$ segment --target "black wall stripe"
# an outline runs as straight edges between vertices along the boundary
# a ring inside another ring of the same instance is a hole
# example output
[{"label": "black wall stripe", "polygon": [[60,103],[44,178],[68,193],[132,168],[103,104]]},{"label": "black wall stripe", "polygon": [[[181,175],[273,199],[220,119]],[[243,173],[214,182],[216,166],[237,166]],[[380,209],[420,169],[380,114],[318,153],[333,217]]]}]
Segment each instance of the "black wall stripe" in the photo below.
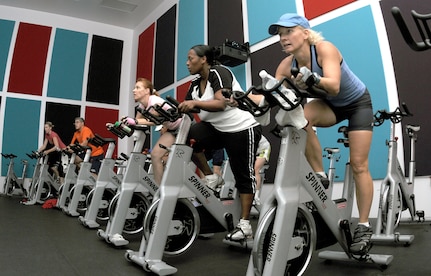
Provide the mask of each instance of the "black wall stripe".
[{"label": "black wall stripe", "polygon": [[[175,5],[170,9],[162,16],[157,20],[156,27],[155,55],[154,66],[154,85],[156,90],[159,90],[173,83],[174,81],[174,73],[175,65],[174,61],[175,57],[175,41],[176,19],[176,5]],[[184,55],[187,53],[183,53]]]},{"label": "black wall stripe", "polygon": [[123,47],[123,41],[94,35],[92,41],[91,54],[90,58],[87,89],[87,96],[86,100],[96,102],[111,104],[119,104],[119,93],[120,85],[121,67]]}]

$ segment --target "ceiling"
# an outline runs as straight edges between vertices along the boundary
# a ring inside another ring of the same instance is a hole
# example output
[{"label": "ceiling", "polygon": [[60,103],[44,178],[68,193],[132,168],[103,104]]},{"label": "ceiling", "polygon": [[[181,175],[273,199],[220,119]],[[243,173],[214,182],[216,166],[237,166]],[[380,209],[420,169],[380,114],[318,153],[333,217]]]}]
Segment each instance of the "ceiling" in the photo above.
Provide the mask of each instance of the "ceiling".
[{"label": "ceiling", "polygon": [[117,26],[132,29],[136,27],[140,23],[163,1],[161,0],[0,0],[0,5],[22,8],[56,14],[73,17]]}]

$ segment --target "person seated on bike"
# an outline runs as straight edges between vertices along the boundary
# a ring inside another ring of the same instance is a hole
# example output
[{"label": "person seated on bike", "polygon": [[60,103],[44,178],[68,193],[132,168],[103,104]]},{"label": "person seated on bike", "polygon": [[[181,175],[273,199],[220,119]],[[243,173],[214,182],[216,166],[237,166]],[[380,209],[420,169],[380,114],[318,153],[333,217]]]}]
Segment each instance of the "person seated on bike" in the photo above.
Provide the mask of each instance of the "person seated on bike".
[{"label": "person seated on bike", "polygon": [[207,185],[213,190],[223,182],[220,176],[213,174],[202,151],[224,148],[227,153],[234,177],[236,187],[240,195],[241,209],[240,221],[235,230],[227,235],[226,239],[237,241],[252,237],[252,230],[249,219],[256,186],[256,182],[254,170],[255,155],[261,135],[261,126],[249,112],[241,110],[236,107],[230,106],[231,100],[224,97],[221,89],[242,90],[233,73],[224,66],[216,65],[214,48],[207,45],[196,45],[189,50],[186,64],[191,75],[199,75],[192,82],[185,100],[179,106],[180,111],[187,112],[196,108],[202,110],[198,114],[201,121],[191,126],[189,134],[189,142],[192,138],[196,141],[193,146],[193,160],[197,166],[206,176]]},{"label": "person seated on bike", "polygon": [[[356,186],[357,203],[359,212],[359,222],[354,232],[353,242],[349,250],[354,254],[366,254],[370,246],[370,240],[372,233],[372,228],[369,222],[369,215],[373,197],[373,183],[368,166],[368,157],[372,140],[373,126],[373,112],[371,98],[366,86],[349,68],[341,53],[332,43],[325,41],[321,34],[311,29],[307,19],[296,14],[287,13],[281,16],[277,22],[269,26],[269,34],[274,35],[279,35],[281,47],[288,56],[281,61],[276,71],[276,78],[280,80],[284,78],[291,78],[300,89],[304,89],[315,86],[326,91],[327,95],[325,98],[317,98],[305,104],[304,111],[308,124],[305,128],[307,132],[306,155],[308,161],[316,173],[326,177],[322,163],[322,149],[313,127],[330,127],[344,120],[348,120],[348,134],[350,149],[350,161]],[[294,78],[291,73],[291,68],[299,68],[300,73]]]},{"label": "person seated on bike", "polygon": [[[99,171],[101,166],[101,162],[104,157],[104,149],[100,146],[96,146],[88,142],[91,138],[95,137],[91,129],[85,125],[85,120],[80,117],[76,117],[74,121],[75,131],[70,144],[68,147],[68,151],[73,152],[70,148],[73,144],[77,143],[81,146],[85,147],[90,146],[91,148],[91,154],[90,161],[92,165],[90,170],[93,174],[97,175]],[[85,156],[85,152],[78,154],[75,158],[75,163],[79,169],[79,167]]]},{"label": "person seated on bike", "polygon": [[256,159],[254,168],[255,172],[256,182],[256,191],[254,199],[256,205],[260,205],[261,204],[260,195],[261,189],[261,185],[263,181],[261,178],[260,170],[262,169],[265,164],[268,164],[270,156],[271,146],[269,142],[266,137],[262,135],[260,140],[259,143],[256,155]]},{"label": "person seated on bike", "polygon": [[60,182],[62,177],[64,176],[63,167],[61,161],[62,154],[62,150],[66,148],[66,146],[56,132],[52,130],[54,127],[53,122],[47,121],[44,125],[45,136],[44,137],[44,141],[40,148],[36,151],[44,155],[48,155],[48,159],[47,162],[49,166],[49,170],[54,174],[56,180]]},{"label": "person seated on bike", "polygon": [[[164,170],[164,160],[167,152],[166,148],[168,148],[175,142],[176,136],[181,120],[181,118],[173,122],[164,122],[163,125],[159,140],[155,144],[156,146],[151,151],[151,159],[154,176],[154,181],[160,186]],[[134,100],[139,103],[138,107],[144,110],[148,110],[152,106],[157,105],[161,105],[166,101],[160,97],[154,88],[153,84],[148,80],[144,78],[138,78],[133,90]],[[139,112],[137,112],[135,118],[125,117],[121,120],[128,125],[137,125],[135,124],[151,126],[155,125],[154,123],[148,120]],[[160,144],[166,147],[164,148],[158,146]],[[166,109],[170,107],[165,104]]]}]

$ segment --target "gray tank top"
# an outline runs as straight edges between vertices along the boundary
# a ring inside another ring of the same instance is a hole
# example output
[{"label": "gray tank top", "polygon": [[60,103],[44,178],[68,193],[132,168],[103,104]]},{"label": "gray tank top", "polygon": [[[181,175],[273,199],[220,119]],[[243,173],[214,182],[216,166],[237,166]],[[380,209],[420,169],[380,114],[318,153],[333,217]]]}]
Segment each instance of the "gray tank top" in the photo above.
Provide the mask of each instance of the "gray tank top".
[{"label": "gray tank top", "polygon": [[[337,106],[345,106],[350,104],[359,98],[363,95],[366,89],[365,85],[350,69],[344,59],[341,62],[341,75],[340,90],[337,96],[327,96],[326,98],[332,105]],[[310,45],[311,59],[311,71],[323,76],[323,72],[321,67],[318,63],[317,58],[317,53],[314,45]],[[292,59],[292,68],[297,67],[297,63],[296,59]]]}]

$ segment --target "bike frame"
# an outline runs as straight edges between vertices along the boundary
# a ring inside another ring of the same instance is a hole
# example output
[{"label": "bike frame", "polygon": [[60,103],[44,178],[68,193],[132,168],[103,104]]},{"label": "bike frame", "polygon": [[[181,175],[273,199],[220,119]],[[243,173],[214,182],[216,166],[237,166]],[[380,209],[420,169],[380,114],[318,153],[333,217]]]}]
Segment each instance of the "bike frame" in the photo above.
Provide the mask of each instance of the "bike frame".
[{"label": "bike frame", "polygon": [[[157,193],[158,187],[150,175],[144,168],[147,159],[147,155],[141,152],[147,136],[143,130],[135,131],[133,135],[136,142],[135,143],[133,151],[128,159],[126,167],[117,191],[118,201],[112,219],[109,220],[105,230],[99,229],[97,233],[98,236],[103,238],[109,243],[111,243],[116,246],[123,246],[129,243],[126,239],[112,239],[117,234],[122,234],[126,220],[135,218],[138,211],[130,206],[134,193],[142,193],[145,198],[148,198],[148,202]],[[99,197],[102,192],[101,187],[108,181],[112,181],[112,178],[108,179],[106,177],[110,175],[114,178],[112,168],[109,173],[103,176],[99,185]],[[117,178],[120,179],[120,178],[117,174]]]},{"label": "bike frame", "polygon": [[[395,123],[391,122],[390,134],[390,138],[387,142],[388,150],[388,161],[387,174],[381,183],[379,207],[375,233],[372,237],[372,240],[378,242],[399,242],[409,244],[414,240],[414,235],[402,235],[394,232],[397,212],[396,211],[395,201],[398,196],[398,187],[401,191],[401,195],[400,200],[407,205],[406,207],[409,211],[412,221],[414,220],[416,213],[414,190],[415,168],[415,142],[414,137],[410,136],[410,143],[411,153],[409,165],[409,180],[407,181],[403,170],[397,157],[398,148],[397,137],[395,137]],[[386,218],[384,230],[383,228],[384,214]],[[389,189],[389,194],[386,196],[387,188]],[[402,209],[397,215],[401,216]]]},{"label": "bike frame", "polygon": [[74,191],[72,196],[69,201],[69,203],[65,212],[71,216],[78,216],[81,214],[77,210],[80,201],[85,201],[85,195],[82,195],[82,191],[84,186],[94,187],[96,180],[94,176],[90,171],[92,165],[90,161],[91,152],[91,148],[87,148],[85,156],[83,161],[81,164],[78,174],[76,183],[73,187]]},{"label": "bike frame", "polygon": [[[35,183],[33,179],[31,187],[29,194],[30,200],[22,204],[26,205],[43,204],[45,200],[41,198],[44,191],[44,185],[45,183],[51,187],[57,190],[59,189],[59,185],[56,185],[54,178],[49,172],[48,156],[47,155],[38,158],[40,165],[38,176]],[[36,168],[35,171],[36,173]]]},{"label": "bike frame", "polygon": [[101,165],[94,189],[93,195],[90,203],[88,206],[84,216],[79,216],[79,220],[86,226],[90,228],[97,228],[100,224],[96,222],[97,215],[100,207],[101,208],[103,204],[106,209],[110,203],[102,200],[105,189],[110,188],[115,190],[120,187],[122,178],[114,172],[115,161],[112,157],[115,149],[115,140],[109,138],[108,143],[108,148],[104,158]]},{"label": "bike frame", "polygon": [[[160,199],[152,205],[157,204],[157,210],[155,210],[155,218],[153,224],[148,226],[152,229],[146,229],[149,233],[149,237],[143,237],[140,246],[139,251],[126,251],[126,258],[143,266],[145,270],[154,272],[159,275],[167,275],[177,272],[176,268],[169,265],[162,260],[163,255],[168,236],[177,234],[182,229],[178,227],[171,228],[178,222],[171,220],[178,200],[184,198],[196,198],[211,215],[227,230],[233,229],[233,221],[239,221],[240,212],[241,208],[238,194],[235,189],[233,193],[233,198],[222,200],[216,197],[213,193],[200,178],[190,164],[193,151],[191,147],[186,144],[189,129],[192,121],[188,115],[182,115],[182,121],[175,142],[172,146],[170,152],[160,188]],[[190,203],[191,210],[194,214],[195,220],[199,220],[199,215],[196,209]],[[149,222],[150,209],[146,216],[145,221]],[[195,222],[195,227],[199,227],[200,223]]]},{"label": "bike frame", "polygon": [[58,199],[56,207],[61,209],[61,210],[65,212],[67,211],[68,200],[68,198],[70,202],[70,190],[72,186],[76,184],[77,178],[78,176],[76,172],[76,166],[75,162],[76,154],[74,151],[70,156],[69,161],[64,178],[64,181],[60,188],[61,193],[60,191],[59,199]]}]

